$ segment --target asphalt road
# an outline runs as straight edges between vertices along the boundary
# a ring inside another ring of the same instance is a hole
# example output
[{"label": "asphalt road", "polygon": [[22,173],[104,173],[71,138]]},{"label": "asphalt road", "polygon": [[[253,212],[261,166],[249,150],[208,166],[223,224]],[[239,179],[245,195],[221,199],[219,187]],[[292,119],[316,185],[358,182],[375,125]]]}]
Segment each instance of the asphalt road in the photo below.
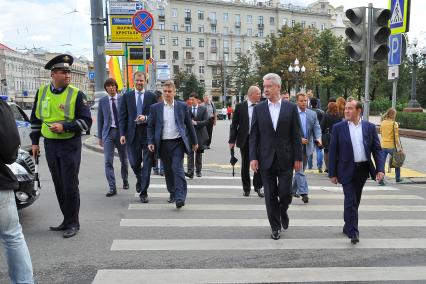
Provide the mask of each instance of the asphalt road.
[{"label": "asphalt road", "polygon": [[[81,205],[80,217],[81,230],[75,238],[63,239],[61,233],[48,231],[48,226],[57,225],[62,221],[44,156],[41,160],[42,195],[35,204],[19,213],[32,258],[36,278],[39,283],[93,283],[145,283],[270,283],[279,279],[283,282],[318,282],[340,283],[351,280],[353,284],[364,279],[368,283],[426,283],[426,195],[425,184],[395,184],[391,181],[387,187],[378,187],[371,180],[368,184],[370,190],[365,192],[361,206],[360,244],[354,247],[341,234],[343,201],[340,187],[332,187],[325,175],[310,173],[307,180],[311,188],[311,202],[304,206],[300,200],[295,200],[290,210],[290,227],[279,241],[270,241],[264,201],[253,194],[248,198],[242,198],[239,178],[232,179],[227,143],[229,121],[220,121],[215,129],[212,148],[204,156],[205,168],[202,173],[207,177],[187,181],[190,187],[186,206],[180,212],[166,202],[167,197],[163,178],[156,176],[151,180],[150,203],[142,205],[135,196],[135,179],[130,175],[131,190],[127,191],[120,189],[114,198],[105,198],[107,184],[104,175],[102,154],[83,149],[80,177]],[[403,141],[410,154],[406,166],[414,165],[416,170],[425,169],[424,141],[409,140]],[[8,283],[4,253],[0,253],[0,283]]]}]

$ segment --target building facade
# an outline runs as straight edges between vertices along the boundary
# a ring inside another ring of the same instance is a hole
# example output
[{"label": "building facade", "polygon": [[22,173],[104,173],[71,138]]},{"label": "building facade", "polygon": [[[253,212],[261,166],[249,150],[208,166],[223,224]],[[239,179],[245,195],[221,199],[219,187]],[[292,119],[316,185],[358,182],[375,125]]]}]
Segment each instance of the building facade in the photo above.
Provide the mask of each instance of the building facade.
[{"label": "building facade", "polygon": [[283,26],[292,26],[299,24],[303,27],[316,28],[320,30],[331,29],[340,36],[344,31],[344,27],[337,22],[342,22],[343,6],[335,8],[326,0],[321,0],[304,7],[295,6],[290,4],[280,4],[278,0],[274,0],[267,2],[247,1],[195,0],[169,0],[168,5],[163,9],[155,11],[155,25],[153,34],[154,50],[154,58],[156,62],[167,63],[171,68],[171,76],[179,70],[194,74],[205,86],[207,94],[212,95],[215,101],[220,100],[222,92],[218,85],[221,66],[226,66],[227,73],[235,65],[238,55],[254,49],[255,42],[263,42],[268,34],[275,33]]}]

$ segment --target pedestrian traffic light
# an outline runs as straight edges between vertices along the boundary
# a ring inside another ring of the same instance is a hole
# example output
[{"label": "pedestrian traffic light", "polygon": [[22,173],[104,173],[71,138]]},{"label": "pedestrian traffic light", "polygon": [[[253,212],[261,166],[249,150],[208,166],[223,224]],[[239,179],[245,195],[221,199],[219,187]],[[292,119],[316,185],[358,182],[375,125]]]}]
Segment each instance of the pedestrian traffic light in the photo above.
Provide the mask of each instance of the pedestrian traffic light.
[{"label": "pedestrian traffic light", "polygon": [[349,42],[345,49],[346,53],[355,61],[365,61],[366,45],[366,31],[365,27],[366,21],[366,11],[365,7],[359,7],[346,10],[346,16],[350,21],[350,25],[345,29],[345,33],[349,40]]},{"label": "pedestrian traffic light", "polygon": [[371,32],[371,57],[370,55],[372,61],[381,61],[387,59],[389,50],[388,44],[388,40],[391,33],[390,27],[388,27],[391,16],[391,12],[389,9],[373,8],[372,22]]}]

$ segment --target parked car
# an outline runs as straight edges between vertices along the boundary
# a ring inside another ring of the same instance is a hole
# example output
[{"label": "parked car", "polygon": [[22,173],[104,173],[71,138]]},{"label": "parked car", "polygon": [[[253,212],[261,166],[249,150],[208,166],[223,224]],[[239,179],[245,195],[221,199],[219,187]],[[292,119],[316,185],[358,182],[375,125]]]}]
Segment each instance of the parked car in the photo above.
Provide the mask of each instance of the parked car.
[{"label": "parked car", "polygon": [[11,102],[8,102],[8,103],[12,110],[14,115],[17,127],[19,132],[21,144],[21,149],[28,151],[31,151],[31,147],[32,143],[30,138],[31,128],[31,124],[29,119],[25,112],[16,104]]}]

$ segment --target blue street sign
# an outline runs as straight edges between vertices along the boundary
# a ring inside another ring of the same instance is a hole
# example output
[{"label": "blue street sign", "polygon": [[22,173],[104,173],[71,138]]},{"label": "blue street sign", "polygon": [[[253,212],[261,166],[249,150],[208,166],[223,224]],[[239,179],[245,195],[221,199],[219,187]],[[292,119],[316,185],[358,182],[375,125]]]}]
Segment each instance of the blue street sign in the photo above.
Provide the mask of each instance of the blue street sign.
[{"label": "blue street sign", "polygon": [[388,54],[388,66],[399,65],[401,64],[402,54],[402,34],[394,34],[389,37],[389,48],[390,50]]},{"label": "blue street sign", "polygon": [[132,19],[132,23],[135,30],[143,35],[150,33],[154,26],[154,20],[153,15],[149,12],[145,10],[142,10],[135,13]]},{"label": "blue street sign", "polygon": [[136,7],[135,5],[136,10],[143,10],[144,8],[144,7],[143,3],[136,3]]},{"label": "blue street sign", "polygon": [[410,4],[411,0],[389,0],[389,8],[391,12],[390,25],[391,33],[394,34],[402,33],[410,31],[409,30],[410,7]]},{"label": "blue street sign", "polygon": [[89,75],[89,80],[93,81],[95,77],[95,72],[94,71],[90,71],[88,75]]}]

